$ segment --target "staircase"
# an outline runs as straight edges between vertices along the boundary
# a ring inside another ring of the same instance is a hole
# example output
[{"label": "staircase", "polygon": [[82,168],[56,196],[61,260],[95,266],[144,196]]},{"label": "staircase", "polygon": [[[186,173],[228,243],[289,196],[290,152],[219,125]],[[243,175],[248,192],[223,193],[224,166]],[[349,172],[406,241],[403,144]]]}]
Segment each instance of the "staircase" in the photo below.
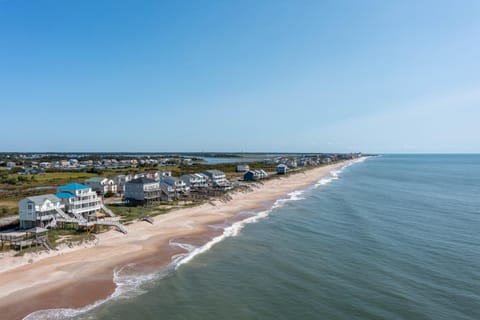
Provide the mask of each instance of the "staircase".
[{"label": "staircase", "polygon": [[80,222],[84,222],[84,223],[88,221],[81,215],[77,213],[73,213],[72,211],[72,213],[76,219]]},{"label": "staircase", "polygon": [[57,222],[74,223],[86,223],[87,221],[82,216],[78,214],[74,214],[75,218],[73,218],[67,214],[62,210],[59,208],[55,208],[55,210],[59,215],[61,217],[56,219]]},{"label": "staircase", "polygon": [[57,224],[56,218],[53,215],[53,219],[44,227],[48,229],[52,228],[56,228]]},{"label": "staircase", "polygon": [[101,208],[103,211],[111,217],[115,217],[115,214],[108,208],[102,203]]},{"label": "staircase", "polygon": [[128,230],[122,224],[117,221],[113,220],[100,219],[96,221],[95,224],[100,225],[110,226],[114,226],[118,231],[124,233],[122,234],[127,234],[128,232]]},{"label": "staircase", "polygon": [[48,241],[47,239],[38,239],[37,242],[43,246],[48,250],[51,251],[55,250]]},{"label": "staircase", "polygon": [[55,210],[60,216],[61,217],[64,219],[71,219],[64,211],[59,208],[55,208]]}]

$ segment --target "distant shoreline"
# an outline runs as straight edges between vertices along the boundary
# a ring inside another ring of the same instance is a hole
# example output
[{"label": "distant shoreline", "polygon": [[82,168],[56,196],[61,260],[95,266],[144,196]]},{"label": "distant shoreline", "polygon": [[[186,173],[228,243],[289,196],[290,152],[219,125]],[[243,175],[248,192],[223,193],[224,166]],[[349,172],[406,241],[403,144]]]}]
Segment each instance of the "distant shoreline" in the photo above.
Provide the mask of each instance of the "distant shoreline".
[{"label": "distant shoreline", "polygon": [[[303,174],[296,174],[266,181],[254,191],[248,193],[238,192],[231,194],[232,200],[228,202],[214,201],[215,205],[207,204],[196,207],[175,210],[168,214],[155,217],[153,225],[143,222],[137,222],[128,226],[129,233],[125,235],[112,231],[98,235],[99,242],[78,247],[50,253],[48,257],[46,253],[39,256],[27,255],[21,259],[17,258],[3,257],[0,261],[0,313],[8,319],[21,319],[38,310],[65,308],[82,308],[118,293],[118,288],[113,279],[113,270],[131,263],[136,263],[135,268],[126,272],[145,274],[156,272],[171,262],[174,256],[187,253],[185,249],[169,243],[181,239],[198,247],[223,233],[222,229],[215,230],[208,226],[215,224],[222,224],[226,227],[239,219],[244,219],[251,216],[238,216],[238,212],[260,210],[268,203],[272,203],[294,191],[301,190],[313,185],[332,172],[356,160],[351,160],[306,170]],[[19,301],[30,301],[18,309],[17,305]],[[33,263],[28,263],[28,259],[34,259]]]}]

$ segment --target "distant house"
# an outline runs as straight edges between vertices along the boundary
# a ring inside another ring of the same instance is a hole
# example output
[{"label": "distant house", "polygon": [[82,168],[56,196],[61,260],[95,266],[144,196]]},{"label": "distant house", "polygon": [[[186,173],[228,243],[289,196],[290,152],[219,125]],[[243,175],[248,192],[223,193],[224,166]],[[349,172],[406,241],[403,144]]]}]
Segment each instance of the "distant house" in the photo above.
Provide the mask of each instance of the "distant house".
[{"label": "distant house", "polygon": [[102,194],[113,193],[117,193],[117,185],[114,180],[103,177],[93,177],[86,180],[85,181],[85,185],[86,185],[93,189],[93,190]]},{"label": "distant house", "polygon": [[289,169],[287,165],[283,164],[278,164],[276,168],[277,174],[286,174],[288,170]]},{"label": "distant house", "polygon": [[56,196],[61,199],[61,201],[65,206],[65,211],[73,215],[78,219],[83,219],[96,218],[97,211],[101,209],[103,205],[96,192],[92,190],[89,186],[77,183],[71,183],[58,187]]},{"label": "distant house", "polygon": [[268,175],[264,170],[251,170],[247,172],[244,175],[243,179],[246,181],[255,181],[260,180],[269,176]]},{"label": "distant house", "polygon": [[47,227],[55,218],[58,214],[57,209],[61,210],[64,206],[58,197],[52,194],[48,194],[44,195],[34,196],[22,199],[19,203],[19,211],[20,229],[28,229],[36,227]]},{"label": "distant house", "polygon": [[51,168],[51,163],[49,162],[41,162],[39,165],[40,168],[44,169]]},{"label": "distant house", "polygon": [[209,185],[214,188],[222,189],[226,190],[231,189],[231,185],[229,181],[227,180],[225,175],[222,171],[218,170],[207,170],[202,173],[208,177]]},{"label": "distant house", "polygon": [[17,173],[20,175],[35,175],[39,173],[39,171],[35,169],[31,168],[27,168],[23,171]]},{"label": "distant house", "polygon": [[6,167],[8,168],[12,168],[16,167],[16,163],[14,162],[6,162]]},{"label": "distant house", "polygon": [[250,168],[248,164],[238,164],[236,167],[236,172],[246,172],[250,170]]},{"label": "distant house", "polygon": [[298,164],[297,166],[297,162],[296,159],[291,159],[287,161],[287,164],[289,168],[297,168]]},{"label": "distant house", "polygon": [[193,173],[195,174],[190,174],[181,176],[180,179],[185,182],[187,186],[188,186],[192,189],[196,190],[208,187],[208,180],[209,180],[208,176],[202,173]]},{"label": "distant house", "polygon": [[114,176],[112,179],[117,187],[117,192],[122,193],[126,192],[125,191],[125,185],[128,181],[132,180],[132,177],[130,175],[126,175],[121,174]]},{"label": "distant house", "polygon": [[163,178],[170,177],[172,176],[172,172],[167,170],[158,170],[160,171],[156,171],[155,176],[155,180],[161,180]]},{"label": "distant house", "polygon": [[332,162],[332,158],[328,157],[325,157],[322,161],[323,164],[328,164]]},{"label": "distant house", "polygon": [[152,179],[145,178],[141,178],[133,179],[125,184],[125,189],[124,198],[127,203],[131,205],[148,205],[157,202],[161,200],[161,191],[159,182]]}]

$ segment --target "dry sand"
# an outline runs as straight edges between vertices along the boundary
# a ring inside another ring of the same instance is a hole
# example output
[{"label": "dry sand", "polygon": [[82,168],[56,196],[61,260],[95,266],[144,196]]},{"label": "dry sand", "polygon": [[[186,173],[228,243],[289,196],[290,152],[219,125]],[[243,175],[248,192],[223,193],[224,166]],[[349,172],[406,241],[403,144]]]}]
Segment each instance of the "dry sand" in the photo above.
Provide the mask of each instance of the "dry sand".
[{"label": "dry sand", "polygon": [[214,201],[215,205],[205,204],[197,207],[181,209],[154,218],[154,225],[145,222],[137,222],[128,226],[128,234],[111,231],[98,235],[98,241],[73,248],[66,247],[48,254],[28,254],[24,257],[14,257],[5,253],[0,260],[0,314],[2,319],[20,319],[37,310],[57,308],[78,308],[94,303],[111,295],[115,290],[116,285],[113,281],[113,270],[132,262],[137,264],[136,272],[150,272],[170,263],[173,255],[186,252],[178,247],[169,246],[170,239],[186,238],[190,243],[203,244],[219,234],[222,230],[213,231],[209,225],[234,219],[236,213],[249,210],[261,209],[293,191],[303,189],[314,184],[323,177],[345,165],[345,162],[311,169],[305,172],[267,181],[257,189],[249,193],[237,192],[231,195],[232,200],[228,202]]}]

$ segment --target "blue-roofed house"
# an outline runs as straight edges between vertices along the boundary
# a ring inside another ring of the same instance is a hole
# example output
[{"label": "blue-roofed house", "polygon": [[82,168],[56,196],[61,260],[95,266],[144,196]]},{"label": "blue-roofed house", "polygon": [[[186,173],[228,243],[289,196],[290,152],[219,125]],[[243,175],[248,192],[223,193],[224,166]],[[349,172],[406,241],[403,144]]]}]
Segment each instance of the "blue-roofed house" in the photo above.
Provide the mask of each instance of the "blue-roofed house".
[{"label": "blue-roofed house", "polygon": [[77,218],[82,217],[87,220],[90,218],[95,218],[97,211],[102,208],[102,202],[98,197],[97,193],[88,186],[78,183],[70,183],[63,186],[58,187],[56,196],[60,198],[65,207],[65,211],[73,215]]}]

